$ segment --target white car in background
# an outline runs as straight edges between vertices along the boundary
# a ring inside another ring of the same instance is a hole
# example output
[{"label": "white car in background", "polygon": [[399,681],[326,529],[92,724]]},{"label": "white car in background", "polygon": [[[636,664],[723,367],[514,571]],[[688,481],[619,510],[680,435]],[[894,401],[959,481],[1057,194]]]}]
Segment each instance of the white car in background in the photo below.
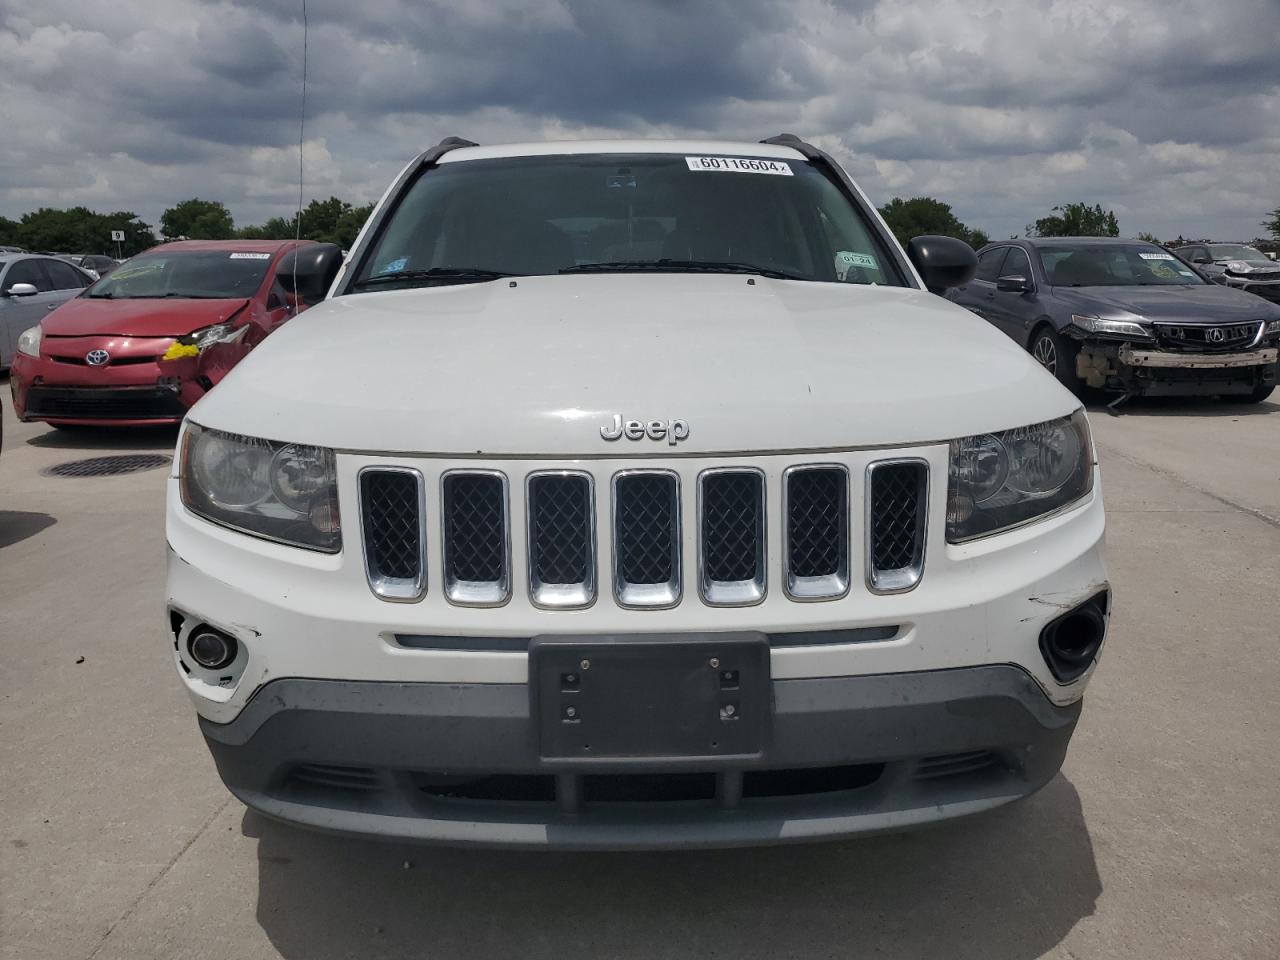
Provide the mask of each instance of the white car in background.
[{"label": "white car in background", "polygon": [[248,805],[282,821],[353,834],[450,843],[595,848],[687,847],[766,843],[898,829],[992,808],[1035,792],[1061,767],[1105,634],[1110,604],[1099,471],[1081,404],[1007,337],[934,293],[973,274],[974,253],[955,239],[919,237],[904,252],[862,194],[826,154],[787,134],[761,143],[607,141],[488,146],[449,139],[410,163],[378,206],[325,301],[266,341],[189,412],[168,489],[168,625],[175,663],[224,782]]}]

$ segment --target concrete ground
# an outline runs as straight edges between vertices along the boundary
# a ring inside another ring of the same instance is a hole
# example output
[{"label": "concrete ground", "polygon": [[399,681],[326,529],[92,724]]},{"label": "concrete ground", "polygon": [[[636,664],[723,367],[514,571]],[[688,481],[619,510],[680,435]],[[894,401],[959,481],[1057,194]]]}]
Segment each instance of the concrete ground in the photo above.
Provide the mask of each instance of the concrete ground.
[{"label": "concrete ground", "polygon": [[580,957],[933,957],[1017,960],[1036,958],[1275,958],[1280,955],[1280,589],[1280,403],[1249,406],[1203,401],[1132,404],[1120,419],[1092,413],[1104,465],[1116,603],[1112,635],[1062,775],[1033,799],[996,813],[915,834],[825,845],[727,852],[636,855],[547,855],[404,848],[304,834],[263,821],[227,796],[215,773],[172,669],[162,624],[164,469],[107,479],[47,479],[40,469],[82,457],[132,451],[170,452],[173,432],[72,435],[13,421],[5,389],[4,449],[0,457],[0,956],[8,960],[183,958]]}]

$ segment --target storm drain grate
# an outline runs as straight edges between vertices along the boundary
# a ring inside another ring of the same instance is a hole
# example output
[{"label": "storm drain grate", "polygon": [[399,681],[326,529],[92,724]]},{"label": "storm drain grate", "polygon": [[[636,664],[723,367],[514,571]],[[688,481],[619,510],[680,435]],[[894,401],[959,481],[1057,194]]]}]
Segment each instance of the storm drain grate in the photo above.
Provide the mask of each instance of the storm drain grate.
[{"label": "storm drain grate", "polygon": [[55,465],[40,472],[45,476],[82,478],[120,475],[167,466],[170,462],[170,456],[158,454],[131,454],[100,457],[78,460]]}]

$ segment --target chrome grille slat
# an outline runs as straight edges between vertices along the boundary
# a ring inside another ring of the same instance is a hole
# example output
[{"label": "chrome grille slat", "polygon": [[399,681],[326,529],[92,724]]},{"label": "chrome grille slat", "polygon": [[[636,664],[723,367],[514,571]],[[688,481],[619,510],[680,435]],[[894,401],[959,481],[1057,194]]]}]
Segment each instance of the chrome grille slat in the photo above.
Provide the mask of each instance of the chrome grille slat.
[{"label": "chrome grille slat", "polygon": [[795,600],[825,600],[845,596],[849,587],[849,534],[848,511],[849,489],[847,468],[840,464],[818,464],[791,467],[785,471],[783,484],[786,585],[788,594]]},{"label": "chrome grille slat", "polygon": [[620,605],[631,607],[669,607],[678,603],[681,596],[681,532],[678,476],[668,471],[623,471],[613,476],[614,560],[615,595]]},{"label": "chrome grille slat", "polygon": [[922,577],[927,526],[928,464],[920,458],[876,461],[868,466],[866,489],[867,585],[872,592],[881,594],[905,592],[914,588]]},{"label": "chrome grille slat", "polygon": [[534,605],[561,608],[589,606],[595,600],[596,578],[596,552],[594,485],[590,474],[570,471],[534,472],[527,477],[526,486],[530,598]]},{"label": "chrome grille slat", "polygon": [[359,486],[366,575],[371,588],[379,597],[390,601],[412,602],[421,599],[426,589],[425,536],[425,508],[422,476],[415,470],[404,468],[365,468],[359,475]]},{"label": "chrome grille slat", "polygon": [[764,598],[766,587],[766,541],[764,483],[763,473],[755,469],[724,468],[705,471],[699,476],[699,541],[700,557],[699,580],[703,599],[710,605],[747,605],[760,602]]},{"label": "chrome grille slat", "polygon": [[510,595],[510,556],[506,477],[500,473],[489,471],[448,471],[441,479],[441,508],[444,587],[446,596],[451,602],[463,605],[485,606],[505,603]]}]

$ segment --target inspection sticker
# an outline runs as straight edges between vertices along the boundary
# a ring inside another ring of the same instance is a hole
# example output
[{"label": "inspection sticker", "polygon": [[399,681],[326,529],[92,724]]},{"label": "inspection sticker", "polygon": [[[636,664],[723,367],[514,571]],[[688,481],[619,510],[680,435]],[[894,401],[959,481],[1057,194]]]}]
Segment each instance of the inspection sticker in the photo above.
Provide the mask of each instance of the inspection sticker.
[{"label": "inspection sticker", "polygon": [[1158,260],[1171,261],[1176,259],[1173,255],[1165,253],[1139,253],[1139,257],[1145,260]]},{"label": "inspection sticker", "polygon": [[689,171],[736,172],[742,172],[789,176],[793,176],[793,171],[788,163],[780,160],[687,156],[686,160]]},{"label": "inspection sticker", "polygon": [[268,253],[246,252],[233,252],[229,254],[229,259],[255,260],[271,260],[272,254]]}]

